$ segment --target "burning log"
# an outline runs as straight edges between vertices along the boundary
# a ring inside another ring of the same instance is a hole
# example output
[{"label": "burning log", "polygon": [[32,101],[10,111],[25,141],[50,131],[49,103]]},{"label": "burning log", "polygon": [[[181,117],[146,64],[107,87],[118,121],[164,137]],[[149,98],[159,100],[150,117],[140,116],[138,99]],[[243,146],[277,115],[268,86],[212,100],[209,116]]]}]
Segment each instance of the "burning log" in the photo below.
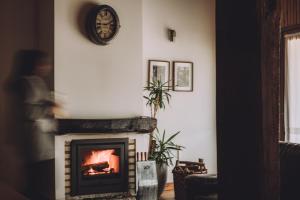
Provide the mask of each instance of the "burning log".
[{"label": "burning log", "polygon": [[91,168],[95,170],[100,171],[104,169],[109,167],[109,165],[107,161],[103,162],[102,162],[91,164],[85,165],[81,167],[81,171],[85,171],[91,169]]}]

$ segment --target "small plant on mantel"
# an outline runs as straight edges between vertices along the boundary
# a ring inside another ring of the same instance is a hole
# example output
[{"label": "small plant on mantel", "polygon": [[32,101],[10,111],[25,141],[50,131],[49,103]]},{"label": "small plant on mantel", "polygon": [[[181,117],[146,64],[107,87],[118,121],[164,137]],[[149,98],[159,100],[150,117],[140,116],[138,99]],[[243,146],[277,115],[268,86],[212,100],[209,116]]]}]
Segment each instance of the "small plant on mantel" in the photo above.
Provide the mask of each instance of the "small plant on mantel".
[{"label": "small plant on mantel", "polygon": [[[142,96],[147,100],[146,105],[150,107],[151,116],[152,118],[156,118],[157,114],[160,109],[165,109],[167,103],[168,105],[169,103],[171,98],[171,94],[169,93],[169,89],[168,82],[163,83],[159,80],[155,80],[155,81],[150,82],[149,81],[148,86],[144,87],[144,90],[148,92],[148,96]],[[149,153],[150,155],[153,149],[153,132],[150,133],[149,142]]]}]

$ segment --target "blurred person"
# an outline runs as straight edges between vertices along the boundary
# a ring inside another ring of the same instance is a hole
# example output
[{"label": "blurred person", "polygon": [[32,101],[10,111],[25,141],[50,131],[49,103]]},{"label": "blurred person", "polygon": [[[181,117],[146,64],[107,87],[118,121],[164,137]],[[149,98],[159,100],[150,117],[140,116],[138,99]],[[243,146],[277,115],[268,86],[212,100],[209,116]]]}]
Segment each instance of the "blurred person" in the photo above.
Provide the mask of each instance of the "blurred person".
[{"label": "blurred person", "polygon": [[13,72],[9,82],[9,88],[15,98],[14,105],[17,109],[19,116],[15,117],[22,121],[15,136],[15,143],[19,150],[19,157],[22,158],[26,170],[23,169],[26,186],[24,193],[30,200],[50,200],[55,199],[54,178],[54,133],[56,129],[56,122],[54,118],[54,113],[59,107],[54,101],[46,84],[45,79],[50,73],[52,69],[48,56],[45,52],[38,50],[21,50],[15,56]]}]

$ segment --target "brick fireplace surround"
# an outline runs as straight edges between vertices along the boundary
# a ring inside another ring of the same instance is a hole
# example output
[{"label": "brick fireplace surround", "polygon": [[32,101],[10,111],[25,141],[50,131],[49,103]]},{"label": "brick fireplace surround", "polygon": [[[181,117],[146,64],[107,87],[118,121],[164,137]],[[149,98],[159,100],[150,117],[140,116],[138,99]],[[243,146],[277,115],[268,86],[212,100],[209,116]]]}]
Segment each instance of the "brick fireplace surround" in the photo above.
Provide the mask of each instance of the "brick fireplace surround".
[{"label": "brick fireplace surround", "polygon": [[[136,199],[136,188],[137,184],[136,177],[136,151],[146,151],[145,143],[148,141],[148,133],[152,131],[156,126],[156,121],[150,118],[144,118],[140,117],[138,118],[103,120],[74,120],[70,119],[66,120],[60,120],[59,125],[60,123],[59,135],[57,135],[55,139],[56,163],[56,198],[59,200],[64,200],[99,199],[106,199],[127,200]],[[75,194],[72,190],[72,175],[71,166],[72,162],[71,151],[71,141],[107,141],[111,140],[126,139],[128,142],[128,149],[127,158],[128,162],[126,167],[128,175],[128,189],[122,192],[111,192],[107,193],[102,191],[89,194]]]}]

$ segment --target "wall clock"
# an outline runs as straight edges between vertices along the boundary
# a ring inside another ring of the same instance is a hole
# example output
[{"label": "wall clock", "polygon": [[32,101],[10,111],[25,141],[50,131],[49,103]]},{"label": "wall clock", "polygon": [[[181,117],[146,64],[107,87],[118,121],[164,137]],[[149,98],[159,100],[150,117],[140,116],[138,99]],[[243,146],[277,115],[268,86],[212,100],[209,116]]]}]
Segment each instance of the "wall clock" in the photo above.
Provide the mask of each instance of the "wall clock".
[{"label": "wall clock", "polygon": [[92,42],[93,42],[100,45],[107,45],[117,34],[119,30],[120,26],[119,18],[115,10],[111,7],[107,5],[99,5],[91,9],[91,10],[88,14],[86,23],[86,27],[88,36]]}]

